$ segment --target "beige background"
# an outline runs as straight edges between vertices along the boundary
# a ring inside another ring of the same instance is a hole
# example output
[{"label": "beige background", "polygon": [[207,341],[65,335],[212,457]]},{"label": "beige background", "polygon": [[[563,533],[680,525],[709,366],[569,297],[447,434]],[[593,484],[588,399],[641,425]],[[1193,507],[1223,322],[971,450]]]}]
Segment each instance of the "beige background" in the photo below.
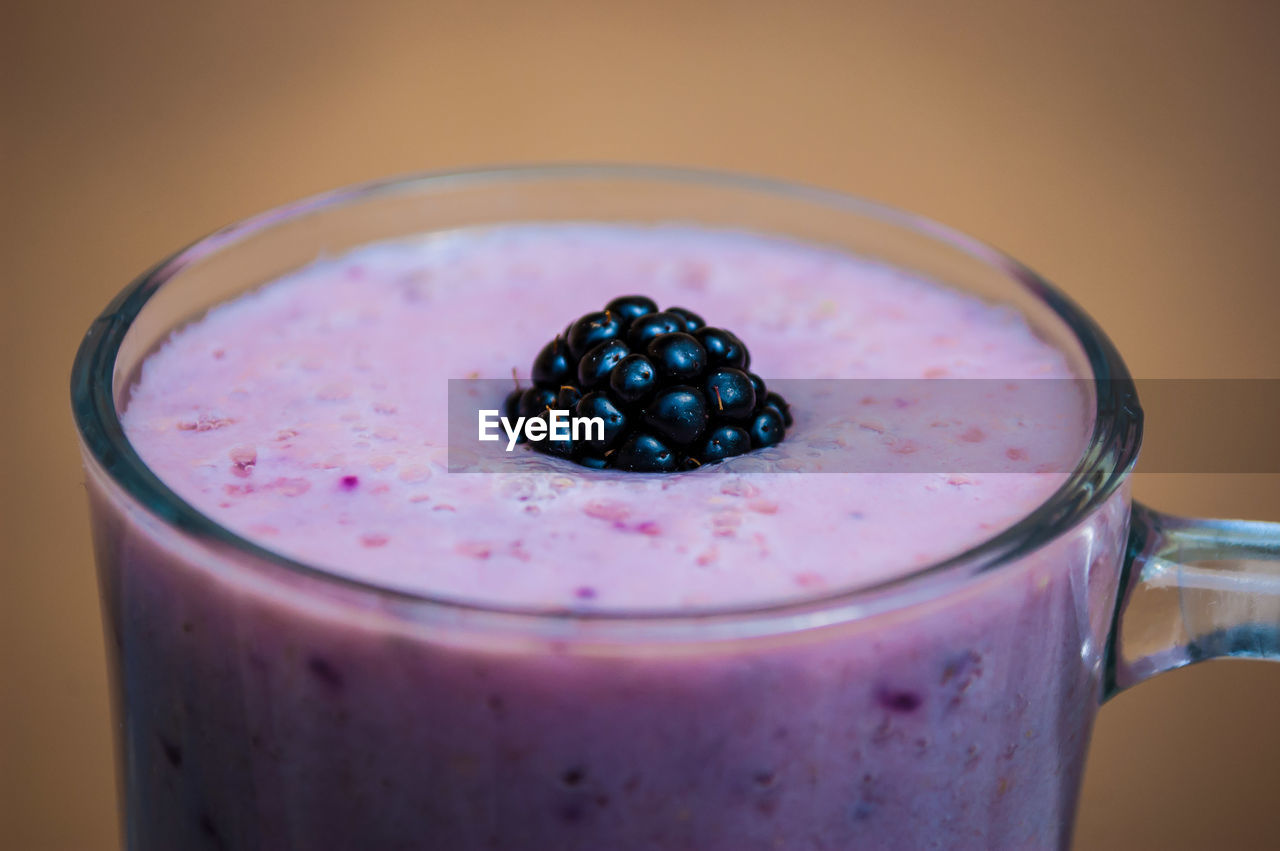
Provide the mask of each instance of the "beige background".
[{"label": "beige background", "polygon": [[[1149,377],[1280,376],[1277,318],[1280,259],[1280,4],[1269,2],[770,2],[360,2],[30,2],[3,6],[2,200],[4,386],[0,640],[0,848],[111,849],[116,842],[104,653],[65,381],[77,339],[109,297],[158,257],[225,222],[325,188],[395,172],[505,161],[603,159],[703,165],[762,173],[852,191],[925,213],[1003,247],[1062,285],[1108,328],[1138,374]],[[1076,844],[1080,848],[1261,848],[1280,844],[1280,666],[1238,662],[1207,664],[1159,679],[1105,707],[1091,754]],[[1172,511],[1280,519],[1280,477],[1166,476],[1139,480],[1139,497]]]}]

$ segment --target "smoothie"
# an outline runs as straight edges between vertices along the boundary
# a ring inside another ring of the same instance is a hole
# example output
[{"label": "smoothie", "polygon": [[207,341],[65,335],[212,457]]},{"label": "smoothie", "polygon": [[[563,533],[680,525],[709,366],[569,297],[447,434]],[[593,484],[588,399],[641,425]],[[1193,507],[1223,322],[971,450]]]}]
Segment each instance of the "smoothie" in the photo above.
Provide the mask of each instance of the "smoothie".
[{"label": "smoothie", "polygon": [[[741,336],[766,381],[821,379],[1072,379],[1067,360],[1011,310],[837,251],[750,234],[692,229],[560,225],[449,232],[329,257],[219,307],[179,330],[147,360],[130,389],[122,424],[144,462],[177,494],[228,529],[274,552],[369,585],[473,605],[562,612],[553,629],[516,638],[470,635],[462,608],[454,630],[391,624],[375,604],[357,611],[312,597],[307,582],[234,576],[153,532],[146,518],[100,507],[97,528],[110,626],[121,670],[129,843],[136,849],[639,849],[1058,848],[1067,844],[1124,530],[1122,494],[1074,533],[951,594],[845,625],[815,624],[783,641],[746,636],[666,646],[592,643],[588,625],[562,613],[685,612],[792,602],[884,581],[961,552],[1028,515],[1057,489],[1088,438],[1088,400],[1070,391],[1018,416],[911,417],[913,399],[860,397],[855,410],[798,404],[784,444],[701,470],[652,476],[588,468],[521,450],[486,472],[450,472],[448,379],[504,379],[576,316],[633,291],[689,308]],[[894,471],[895,459],[951,445],[985,453],[981,472]],[[849,453],[882,458],[881,472],[849,473],[826,461]]]}]

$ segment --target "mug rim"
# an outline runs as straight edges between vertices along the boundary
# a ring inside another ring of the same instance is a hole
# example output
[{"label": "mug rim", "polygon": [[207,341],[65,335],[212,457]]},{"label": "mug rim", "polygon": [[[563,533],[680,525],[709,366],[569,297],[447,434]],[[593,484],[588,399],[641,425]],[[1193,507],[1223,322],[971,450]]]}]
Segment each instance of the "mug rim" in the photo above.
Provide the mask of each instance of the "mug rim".
[{"label": "mug rim", "polygon": [[[86,464],[98,468],[135,503],[179,534],[360,596],[371,595],[394,608],[459,614],[518,623],[570,622],[599,631],[641,629],[647,638],[668,627],[671,637],[721,635],[774,634],[853,620],[925,599],[1022,558],[1071,529],[1114,494],[1135,464],[1142,434],[1142,416],[1133,379],[1113,343],[1091,317],[1047,280],[996,248],[930,219],[861,197],[790,181],[716,170],[632,164],[568,163],[502,166],[414,173],[351,185],[289,203],[225,226],[166,257],[123,288],[91,325],[76,353],[71,376],[72,411]],[[178,496],[148,468],[124,434],[115,402],[115,359],[132,324],[160,288],[191,263],[287,221],[387,194],[426,192],[455,186],[585,179],[704,185],[785,198],[880,220],[952,247],[1011,279],[1061,320],[1080,346],[1089,365],[1096,406],[1090,441],[1064,484],[1026,516],[959,553],[890,578],[805,597],[771,603],[674,609],[585,611],[577,609],[497,605],[391,588],[277,553],[231,531]]]}]

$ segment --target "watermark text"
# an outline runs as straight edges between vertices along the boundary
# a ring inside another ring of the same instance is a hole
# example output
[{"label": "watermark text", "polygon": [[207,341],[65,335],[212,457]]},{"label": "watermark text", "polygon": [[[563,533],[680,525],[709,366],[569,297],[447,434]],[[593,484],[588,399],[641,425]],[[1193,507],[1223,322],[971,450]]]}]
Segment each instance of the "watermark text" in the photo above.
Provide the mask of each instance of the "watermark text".
[{"label": "watermark text", "polygon": [[548,409],[544,414],[531,417],[517,417],[514,422],[496,409],[481,409],[478,413],[478,437],[480,441],[490,442],[502,440],[498,428],[506,433],[507,441],[506,451],[512,452],[522,436],[529,442],[539,442],[547,440],[563,441],[604,440],[604,422],[602,417],[578,417],[564,409]]}]

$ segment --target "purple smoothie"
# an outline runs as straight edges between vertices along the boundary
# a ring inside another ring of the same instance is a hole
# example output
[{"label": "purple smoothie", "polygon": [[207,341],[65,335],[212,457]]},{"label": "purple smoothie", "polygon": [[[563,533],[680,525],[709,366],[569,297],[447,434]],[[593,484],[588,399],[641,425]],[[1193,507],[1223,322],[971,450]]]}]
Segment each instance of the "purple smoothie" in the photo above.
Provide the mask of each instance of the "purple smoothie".
[{"label": "purple smoothie", "polygon": [[[568,614],[657,610],[676,615],[703,608],[792,602],[893,578],[965,550],[1029,514],[1058,488],[1087,438],[1088,405],[1070,392],[1015,418],[972,409],[947,418],[912,416],[913,398],[865,398],[854,411],[802,406],[783,446],[711,469],[659,477],[595,471],[525,452],[497,473],[448,473],[448,378],[508,376],[571,319],[629,291],[688,307],[741,335],[765,379],[1071,378],[1066,359],[1013,312],[854,257],[766,237],[690,229],[545,226],[450,233],[329,258],[218,308],[180,330],[146,361],[122,416],[127,435],[149,467],[181,497],[231,530],[285,556],[380,587],[469,603],[559,611],[531,628],[479,629],[480,613],[417,619],[366,592],[321,593],[313,576],[228,570],[225,556],[186,545],[146,515],[120,507],[106,482],[91,481],[108,612],[120,666],[131,848],[773,849],[1062,847],[1067,844],[1124,530],[1123,493],[1071,535],[960,589],[845,624],[813,619],[784,637],[707,629],[704,639],[622,640]],[[954,447],[983,454],[982,473],[893,472],[896,458]],[[841,453],[882,460],[874,474],[824,471]]]}]

